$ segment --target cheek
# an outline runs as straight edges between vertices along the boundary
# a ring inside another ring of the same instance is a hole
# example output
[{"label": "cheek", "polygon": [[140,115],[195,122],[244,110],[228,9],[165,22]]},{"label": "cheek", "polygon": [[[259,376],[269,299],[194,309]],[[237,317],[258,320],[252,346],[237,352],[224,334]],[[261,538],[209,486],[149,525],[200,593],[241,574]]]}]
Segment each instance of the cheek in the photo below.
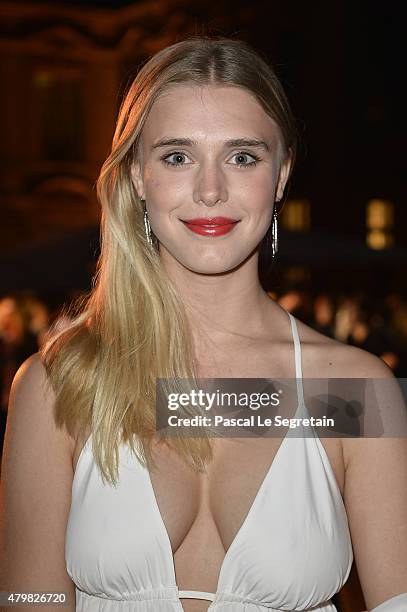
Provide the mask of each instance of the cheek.
[{"label": "cheek", "polygon": [[177,195],[177,192],[168,180],[164,177],[158,176],[158,172],[154,172],[154,175],[145,184],[145,188],[148,211],[149,218],[153,231],[159,238],[163,239],[170,229],[171,232],[172,214],[173,209],[177,209],[182,201],[181,197]]},{"label": "cheek", "polygon": [[249,185],[249,188],[245,192],[245,208],[255,216],[262,219],[271,217],[272,215],[275,189],[275,182],[272,176],[266,176],[263,180],[255,181]]},{"label": "cheek", "polygon": [[185,193],[188,189],[188,183],[185,176],[178,175],[177,172],[170,172],[165,168],[153,166],[154,168],[150,167],[146,168],[144,180],[147,199],[159,206],[168,206],[171,202],[175,203],[177,200],[177,194]]},{"label": "cheek", "polygon": [[152,175],[145,177],[145,187],[147,199],[151,199],[153,197],[158,196],[162,187],[162,182],[160,178],[156,174]]}]

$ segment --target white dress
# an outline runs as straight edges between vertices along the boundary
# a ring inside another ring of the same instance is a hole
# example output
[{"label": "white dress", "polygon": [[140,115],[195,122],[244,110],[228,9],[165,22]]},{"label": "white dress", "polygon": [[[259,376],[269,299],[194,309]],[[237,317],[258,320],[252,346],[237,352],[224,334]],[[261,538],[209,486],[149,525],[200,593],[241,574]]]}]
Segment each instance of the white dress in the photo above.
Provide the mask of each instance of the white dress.
[{"label": "white dress", "polygon": [[[72,487],[72,500],[66,535],[66,568],[76,587],[76,610],[101,612],[183,612],[181,597],[191,597],[210,600],[209,612],[337,611],[330,598],[346,583],[353,561],[353,553],[346,511],[334,473],[325,450],[314,429],[310,427],[305,437],[294,437],[290,428],[275,456],[244,521],[227,552],[221,567],[216,593],[179,590],[177,585],[171,543],[158,506],[148,470],[142,466],[126,444],[120,446],[119,482],[116,488],[102,482],[92,453],[91,438],[87,440],[78,461]],[[304,403],[301,362],[301,348],[295,318],[289,314],[293,332],[298,398],[297,417],[309,415]]]}]

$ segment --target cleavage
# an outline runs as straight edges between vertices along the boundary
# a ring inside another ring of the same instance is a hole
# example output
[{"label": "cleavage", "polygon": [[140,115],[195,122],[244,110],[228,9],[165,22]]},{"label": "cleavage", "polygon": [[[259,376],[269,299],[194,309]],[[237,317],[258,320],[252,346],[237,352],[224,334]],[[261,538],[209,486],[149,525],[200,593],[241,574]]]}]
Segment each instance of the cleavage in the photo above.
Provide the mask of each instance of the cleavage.
[{"label": "cleavage", "polygon": [[172,551],[174,555],[188,537],[196,543],[202,538],[202,544],[209,538],[207,533],[199,535],[198,530],[210,530],[211,545],[226,554],[246,520],[253,506],[265,478],[272,474],[274,460],[283,442],[283,438],[245,439],[218,439],[211,439],[214,458],[207,466],[207,473],[196,473],[172,450],[164,446],[158,451],[154,451],[154,459],[157,465],[157,470],[153,470],[150,476],[160,514],[170,540]]}]

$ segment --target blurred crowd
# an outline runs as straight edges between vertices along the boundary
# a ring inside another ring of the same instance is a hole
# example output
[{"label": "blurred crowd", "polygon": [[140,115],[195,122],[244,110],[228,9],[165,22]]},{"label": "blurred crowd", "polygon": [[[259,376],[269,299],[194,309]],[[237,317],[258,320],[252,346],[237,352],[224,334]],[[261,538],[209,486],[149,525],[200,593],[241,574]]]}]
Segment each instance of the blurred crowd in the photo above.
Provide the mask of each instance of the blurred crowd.
[{"label": "blurred crowd", "polygon": [[65,303],[68,303],[77,296],[77,292],[73,292],[62,301],[61,296],[49,298],[42,298],[33,293],[23,293],[7,295],[0,297],[0,456],[1,458],[7,418],[10,388],[15,374],[24,361],[39,350],[53,329],[57,329],[65,324],[66,316],[62,314],[62,309]]},{"label": "blurred crowd", "polygon": [[328,293],[318,293],[314,295],[305,290],[292,289],[280,294],[270,292],[270,296],[277,300],[279,304],[303,322],[325,335],[347,344],[356,346],[380,357],[391,369],[396,377],[403,378],[407,377],[407,299],[396,293],[391,293],[383,298],[368,298],[362,293],[358,293],[333,295]]},{"label": "blurred crowd", "polygon": [[[378,356],[385,361],[398,378],[407,378],[407,300],[396,293],[391,293],[384,298],[375,300],[359,294],[335,295],[327,293],[319,293],[312,295],[310,291],[293,288],[280,293],[271,291],[269,295],[300,320],[326,335],[345,343],[360,347]],[[25,293],[16,295],[7,295],[0,298],[0,455],[2,450],[7,414],[10,387],[14,376],[21,364],[42,346],[51,330],[63,326],[67,320],[62,308],[81,294],[75,293],[68,295],[62,300],[48,299],[32,293]]]}]

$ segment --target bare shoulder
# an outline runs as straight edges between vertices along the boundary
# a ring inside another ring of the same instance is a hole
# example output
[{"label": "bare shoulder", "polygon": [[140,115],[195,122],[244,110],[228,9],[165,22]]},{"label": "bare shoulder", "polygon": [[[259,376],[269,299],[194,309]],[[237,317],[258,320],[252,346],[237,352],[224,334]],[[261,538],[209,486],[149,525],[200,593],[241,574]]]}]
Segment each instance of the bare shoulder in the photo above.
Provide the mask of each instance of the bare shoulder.
[{"label": "bare shoulder", "polygon": [[21,433],[27,434],[32,433],[32,428],[36,429],[44,425],[48,428],[53,415],[53,409],[55,396],[51,386],[48,381],[46,370],[38,352],[37,352],[24,361],[14,376],[10,392],[8,415],[9,430],[8,435],[14,439],[16,435],[16,429]]},{"label": "bare shoulder", "polygon": [[72,465],[72,455],[75,442],[74,438],[70,436],[65,427],[58,427],[55,418],[55,395],[39,353],[37,352],[24,361],[15,374],[10,391],[6,433],[5,438],[2,465],[2,474],[13,473],[17,469],[30,471],[37,461],[42,460],[51,465],[59,461],[62,465],[66,464],[66,476],[69,477],[69,469]]},{"label": "bare shoulder", "polygon": [[71,602],[70,609],[74,609],[73,585],[66,571],[64,555],[66,526],[70,509],[73,474],[72,463],[72,451],[73,441],[64,429],[57,427],[54,417],[54,407],[55,397],[47,378],[46,370],[37,352],[22,364],[14,377],[10,393],[6,432],[3,451],[0,487],[0,545],[5,553],[0,562],[0,572],[1,580],[8,590],[39,591],[69,591]]},{"label": "bare shoulder", "polygon": [[17,371],[13,379],[11,391],[11,396],[12,400],[19,398],[21,394],[29,394],[33,393],[42,395],[44,399],[48,399],[48,402],[53,402],[55,398],[51,385],[49,385],[46,369],[41,359],[40,354],[36,352],[24,361]]},{"label": "bare shoulder", "polygon": [[297,320],[298,331],[300,336],[304,354],[304,378],[308,377],[363,378],[394,378],[392,371],[381,358],[360,348],[346,344],[340,341],[322,334],[301,321]]},{"label": "bare shoulder", "polygon": [[69,435],[67,431],[56,427],[54,411],[55,401],[55,395],[47,375],[46,369],[38,352],[26,359],[15,374],[10,393],[8,420],[10,424],[9,436],[14,438],[18,431],[20,436],[27,436],[37,432],[44,435],[55,437],[62,452],[73,452],[75,440]]},{"label": "bare shoulder", "polygon": [[[304,378],[388,379],[385,385],[377,384],[376,389],[376,398],[383,406],[393,400],[391,410],[396,411],[395,402],[399,400],[399,390],[397,382],[392,371],[381,358],[360,348],[348,345],[335,339],[325,336],[302,322],[297,321],[298,329],[301,340]],[[351,461],[369,445],[373,447],[378,444],[378,440],[373,438],[350,438],[339,438],[342,449],[344,467],[347,468]],[[383,394],[382,398],[378,397],[379,392]]]}]

